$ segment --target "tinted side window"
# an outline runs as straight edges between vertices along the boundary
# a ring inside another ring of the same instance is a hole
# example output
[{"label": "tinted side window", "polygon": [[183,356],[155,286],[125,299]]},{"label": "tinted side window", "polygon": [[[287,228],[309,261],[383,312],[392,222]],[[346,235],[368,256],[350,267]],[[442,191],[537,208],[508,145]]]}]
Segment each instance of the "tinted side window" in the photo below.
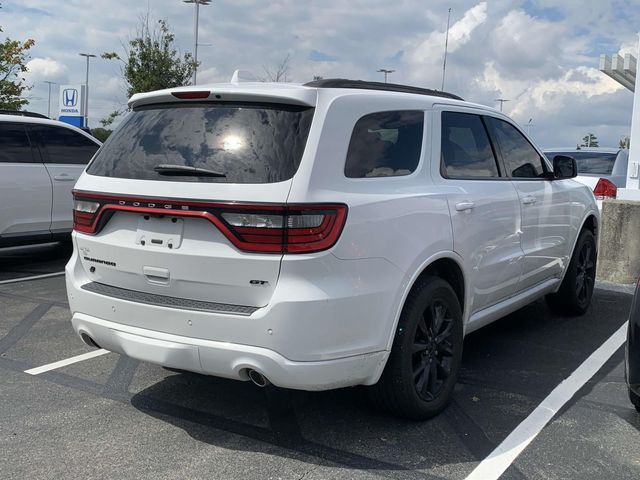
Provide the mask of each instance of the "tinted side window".
[{"label": "tinted side window", "polygon": [[545,172],[542,159],[538,153],[518,130],[507,122],[493,118],[488,117],[493,126],[496,138],[500,148],[508,176],[519,178],[537,178],[544,177]]},{"label": "tinted side window", "polygon": [[394,111],[373,113],[360,118],[355,124],[349,146],[345,167],[345,175],[350,178],[381,177],[408,175],[414,171],[418,164],[421,152],[424,123],[424,111]]},{"label": "tinted side window", "polygon": [[487,132],[480,116],[471,114],[452,112],[442,112],[441,142],[441,152],[443,175],[449,178],[484,177],[499,177],[499,172],[494,154],[490,144]]},{"label": "tinted side window", "polygon": [[98,149],[98,145],[88,138],[83,135],[66,128],[46,125],[31,125],[31,130],[39,140],[44,162],[47,163],[70,164],[87,164]]},{"label": "tinted side window", "polygon": [[33,161],[31,147],[24,125],[0,122],[0,163],[29,163]]}]

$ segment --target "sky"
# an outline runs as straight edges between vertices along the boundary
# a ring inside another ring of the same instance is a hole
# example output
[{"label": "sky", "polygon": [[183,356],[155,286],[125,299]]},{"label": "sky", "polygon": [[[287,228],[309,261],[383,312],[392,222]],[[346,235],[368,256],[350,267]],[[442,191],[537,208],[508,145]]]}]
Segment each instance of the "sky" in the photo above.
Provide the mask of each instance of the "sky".
[{"label": "sky", "polygon": [[[530,122],[530,134],[541,147],[574,146],[589,132],[596,134],[602,146],[615,146],[630,130],[632,94],[598,70],[600,53],[638,54],[638,30],[640,26],[640,0],[502,0],[480,1],[446,0],[213,0],[211,5],[200,8],[199,84],[228,81],[237,67],[263,77],[265,67],[272,69],[290,55],[289,81],[304,83],[318,76],[382,81],[378,68],[395,69],[388,81],[440,89],[448,8],[451,15],[445,89],[475,103],[498,107],[494,99],[505,98],[504,111],[523,126]],[[140,18],[149,12],[152,19],[167,19],[176,36],[176,47],[184,54],[193,48],[193,6],[178,0],[3,0],[0,14],[1,35],[16,39],[33,38],[36,43],[30,52],[27,79],[31,85],[29,110],[46,113],[48,92],[45,80],[56,82],[52,89],[51,113],[57,112],[58,84],[84,83],[86,60],[77,53],[123,52],[123,46],[140,25]],[[126,104],[126,88],[118,62],[97,58],[90,61],[90,126],[99,126],[99,120]]]}]

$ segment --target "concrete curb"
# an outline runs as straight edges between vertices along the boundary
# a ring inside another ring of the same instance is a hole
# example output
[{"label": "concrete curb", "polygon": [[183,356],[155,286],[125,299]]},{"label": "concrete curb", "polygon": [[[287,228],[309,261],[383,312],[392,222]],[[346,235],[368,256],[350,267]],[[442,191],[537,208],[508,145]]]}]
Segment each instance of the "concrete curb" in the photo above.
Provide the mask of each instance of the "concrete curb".
[{"label": "concrete curb", "polygon": [[595,283],[595,288],[601,290],[617,292],[619,293],[634,294],[636,285],[632,283],[633,284],[621,284],[612,282],[604,281],[598,281],[598,279]]}]

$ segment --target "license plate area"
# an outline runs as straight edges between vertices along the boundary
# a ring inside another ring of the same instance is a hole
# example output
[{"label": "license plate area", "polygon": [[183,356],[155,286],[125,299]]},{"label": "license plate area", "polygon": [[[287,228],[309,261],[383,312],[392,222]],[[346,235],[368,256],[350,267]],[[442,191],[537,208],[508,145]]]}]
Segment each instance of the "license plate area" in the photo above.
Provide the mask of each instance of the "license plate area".
[{"label": "license plate area", "polygon": [[155,216],[145,215],[139,217],[137,225],[136,238],[136,245],[147,248],[172,249],[176,249],[180,248],[182,241],[184,225],[183,219],[169,216]]}]

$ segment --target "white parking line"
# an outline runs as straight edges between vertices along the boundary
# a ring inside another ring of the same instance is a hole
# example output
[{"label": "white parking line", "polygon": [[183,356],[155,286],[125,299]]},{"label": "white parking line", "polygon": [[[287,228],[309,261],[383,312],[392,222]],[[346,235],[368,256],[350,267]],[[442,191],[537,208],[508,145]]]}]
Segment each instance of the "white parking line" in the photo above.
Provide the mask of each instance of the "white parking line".
[{"label": "white parking line", "polygon": [[473,470],[466,480],[491,480],[498,479],[542,430],[555,415],[575,394],[581,387],[595,375],[606,362],[623,344],[626,338],[627,321],[621,327],[580,365],[572,374],[555,388],[530,415],[509,434],[498,447]]},{"label": "white parking line", "polygon": [[102,348],[97,350],[93,351],[66,359],[38,367],[33,368],[25,371],[25,373],[32,375],[36,375],[52,370],[93,358],[109,353],[111,352]]},{"label": "white parking line", "polygon": [[15,283],[25,281],[40,279],[64,275],[66,273],[63,271],[61,272],[57,272],[44,274],[25,277],[9,279],[0,281],[0,285],[5,284]]}]

